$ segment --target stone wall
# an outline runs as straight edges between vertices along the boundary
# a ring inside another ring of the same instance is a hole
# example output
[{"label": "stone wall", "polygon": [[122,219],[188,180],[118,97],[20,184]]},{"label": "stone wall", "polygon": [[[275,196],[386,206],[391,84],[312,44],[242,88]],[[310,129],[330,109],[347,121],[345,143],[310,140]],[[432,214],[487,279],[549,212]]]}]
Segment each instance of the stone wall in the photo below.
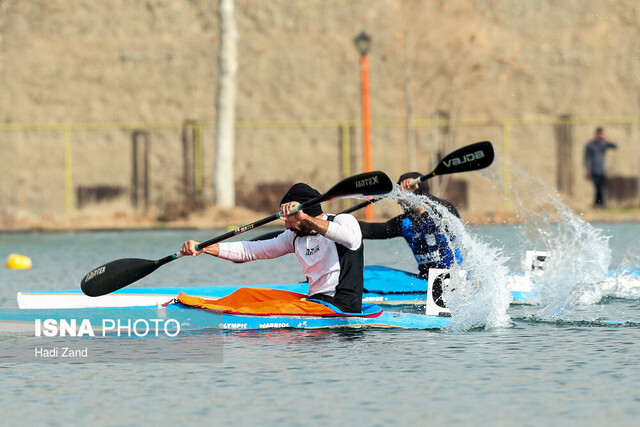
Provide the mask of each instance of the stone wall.
[{"label": "stone wall", "polygon": [[[257,185],[304,180],[326,190],[342,176],[338,123],[356,123],[360,118],[359,67],[353,37],[363,29],[372,36],[371,68],[374,168],[384,170],[394,179],[409,167],[406,127],[410,99],[413,119],[418,119],[416,168],[426,173],[435,166],[435,156],[469,143],[487,139],[494,142],[498,161],[490,173],[455,177],[467,180],[470,209],[492,212],[508,208],[501,185],[523,171],[541,179],[553,189],[556,184],[557,152],[553,120],[567,113],[577,120],[572,160],[575,190],[562,196],[573,206],[588,206],[592,190],[581,174],[582,145],[601,124],[621,147],[607,156],[610,167],[618,176],[638,176],[639,142],[637,118],[640,104],[639,33],[640,3],[632,0],[586,2],[582,0],[522,2],[517,0],[437,1],[365,0],[236,0],[240,58],[237,115],[236,183],[240,197],[251,195]],[[64,214],[69,181],[74,186],[131,186],[131,133],[138,128],[148,128],[151,140],[151,201],[156,210],[182,197],[181,122],[193,119],[203,124],[204,198],[211,200],[216,85],[218,41],[217,2],[208,0],[157,0],[150,2],[118,0],[0,0],[0,149],[0,169],[4,171],[0,216]],[[438,129],[424,121],[448,116],[458,126]],[[352,145],[352,172],[359,172],[359,130]],[[126,195],[122,200],[105,205],[104,209],[130,209]],[[71,182],[64,170],[72,156]]]}]

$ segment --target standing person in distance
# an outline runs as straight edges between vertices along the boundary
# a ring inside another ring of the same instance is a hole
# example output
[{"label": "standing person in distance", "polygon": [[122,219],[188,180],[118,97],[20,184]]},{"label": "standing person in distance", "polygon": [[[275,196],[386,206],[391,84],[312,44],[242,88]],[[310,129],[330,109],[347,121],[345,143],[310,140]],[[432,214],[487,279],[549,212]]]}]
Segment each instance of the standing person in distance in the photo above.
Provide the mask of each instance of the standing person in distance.
[{"label": "standing person in distance", "polygon": [[595,197],[594,206],[600,208],[605,206],[603,193],[603,189],[606,183],[605,154],[607,149],[616,149],[617,145],[606,138],[602,127],[598,127],[595,132],[595,137],[586,143],[584,154],[585,177],[593,182],[595,190]]}]

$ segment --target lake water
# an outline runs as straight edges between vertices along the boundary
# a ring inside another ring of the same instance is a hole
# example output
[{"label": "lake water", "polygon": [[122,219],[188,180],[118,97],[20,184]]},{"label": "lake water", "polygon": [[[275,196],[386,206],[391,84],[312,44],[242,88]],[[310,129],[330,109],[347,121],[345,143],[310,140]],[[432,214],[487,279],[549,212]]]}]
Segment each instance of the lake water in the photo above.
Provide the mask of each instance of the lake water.
[{"label": "lake water", "polygon": [[[588,276],[606,264],[606,268],[639,267],[640,224],[560,224],[542,239],[558,261],[553,278],[566,295],[551,294],[542,307],[506,307],[495,325],[490,324],[501,304],[485,311],[488,299],[481,299],[473,311],[486,312],[480,317],[465,312],[474,323],[487,317],[486,327],[458,328],[442,331],[381,330],[232,332],[194,334],[170,360],[155,364],[131,345],[128,363],[1,363],[2,390],[0,408],[4,424],[78,424],[119,425],[193,423],[223,425],[411,425],[635,425],[640,417],[640,326],[605,327],[597,319],[640,321],[640,300],[633,298],[574,298],[570,296],[591,283]],[[0,308],[16,308],[15,292],[27,290],[74,288],[88,271],[104,262],[125,257],[160,258],[176,251],[187,237],[203,240],[221,233],[217,231],[157,231],[0,234],[0,257],[16,252],[31,257],[34,268],[24,271],[0,269]],[[205,256],[174,261],[139,282],[136,286],[165,286],[211,284],[283,283],[300,281],[301,272],[294,256],[239,265]],[[524,252],[532,247],[524,226],[470,226],[471,245],[491,267],[521,272]],[[416,265],[404,241],[396,240],[366,242],[366,263],[413,270]],[[188,363],[190,352],[200,351],[214,341],[220,347],[222,362]],[[30,337],[8,335],[0,337],[6,344]],[[100,343],[107,349],[117,349],[117,339]],[[249,238],[267,230],[263,229],[245,235]]]}]

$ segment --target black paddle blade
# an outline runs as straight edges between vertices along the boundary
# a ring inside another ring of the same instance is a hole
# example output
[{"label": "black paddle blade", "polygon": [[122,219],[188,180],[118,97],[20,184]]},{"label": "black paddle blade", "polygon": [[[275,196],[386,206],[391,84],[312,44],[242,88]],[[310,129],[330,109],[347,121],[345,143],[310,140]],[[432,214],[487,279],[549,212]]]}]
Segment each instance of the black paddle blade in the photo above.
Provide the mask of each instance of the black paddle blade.
[{"label": "black paddle blade", "polygon": [[154,261],[134,258],[128,258],[113,261],[103,265],[89,272],[81,281],[81,288],[84,294],[93,297],[101,296],[113,292],[130,284],[146,276],[156,270],[160,265]]},{"label": "black paddle blade", "polygon": [[479,170],[488,167],[494,161],[494,150],[490,141],[484,141],[468,145],[452,152],[443,158],[432,173],[423,177],[422,178],[447,174]]},{"label": "black paddle blade", "polygon": [[359,174],[346,178],[326,192],[322,197],[322,201],[345,197],[358,197],[380,195],[388,193],[393,190],[393,183],[389,177],[383,172],[379,171],[372,171]]}]

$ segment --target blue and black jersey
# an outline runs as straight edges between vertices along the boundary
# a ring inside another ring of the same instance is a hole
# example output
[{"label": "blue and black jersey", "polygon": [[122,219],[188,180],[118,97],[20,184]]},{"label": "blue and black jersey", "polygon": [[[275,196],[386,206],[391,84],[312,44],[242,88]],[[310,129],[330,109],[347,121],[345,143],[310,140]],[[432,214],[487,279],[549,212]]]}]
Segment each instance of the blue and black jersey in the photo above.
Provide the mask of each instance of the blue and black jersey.
[{"label": "blue and black jersey", "polygon": [[[450,268],[456,261],[460,264],[462,260],[459,250],[454,253],[450,248],[446,234],[439,217],[434,217],[426,212],[419,214],[409,212],[393,218],[385,223],[374,223],[360,222],[362,233],[364,239],[386,239],[396,237],[404,237],[417,260],[420,277],[427,279],[429,268]],[[459,218],[458,210],[450,203],[432,196],[427,197],[446,207],[453,214]]]}]

